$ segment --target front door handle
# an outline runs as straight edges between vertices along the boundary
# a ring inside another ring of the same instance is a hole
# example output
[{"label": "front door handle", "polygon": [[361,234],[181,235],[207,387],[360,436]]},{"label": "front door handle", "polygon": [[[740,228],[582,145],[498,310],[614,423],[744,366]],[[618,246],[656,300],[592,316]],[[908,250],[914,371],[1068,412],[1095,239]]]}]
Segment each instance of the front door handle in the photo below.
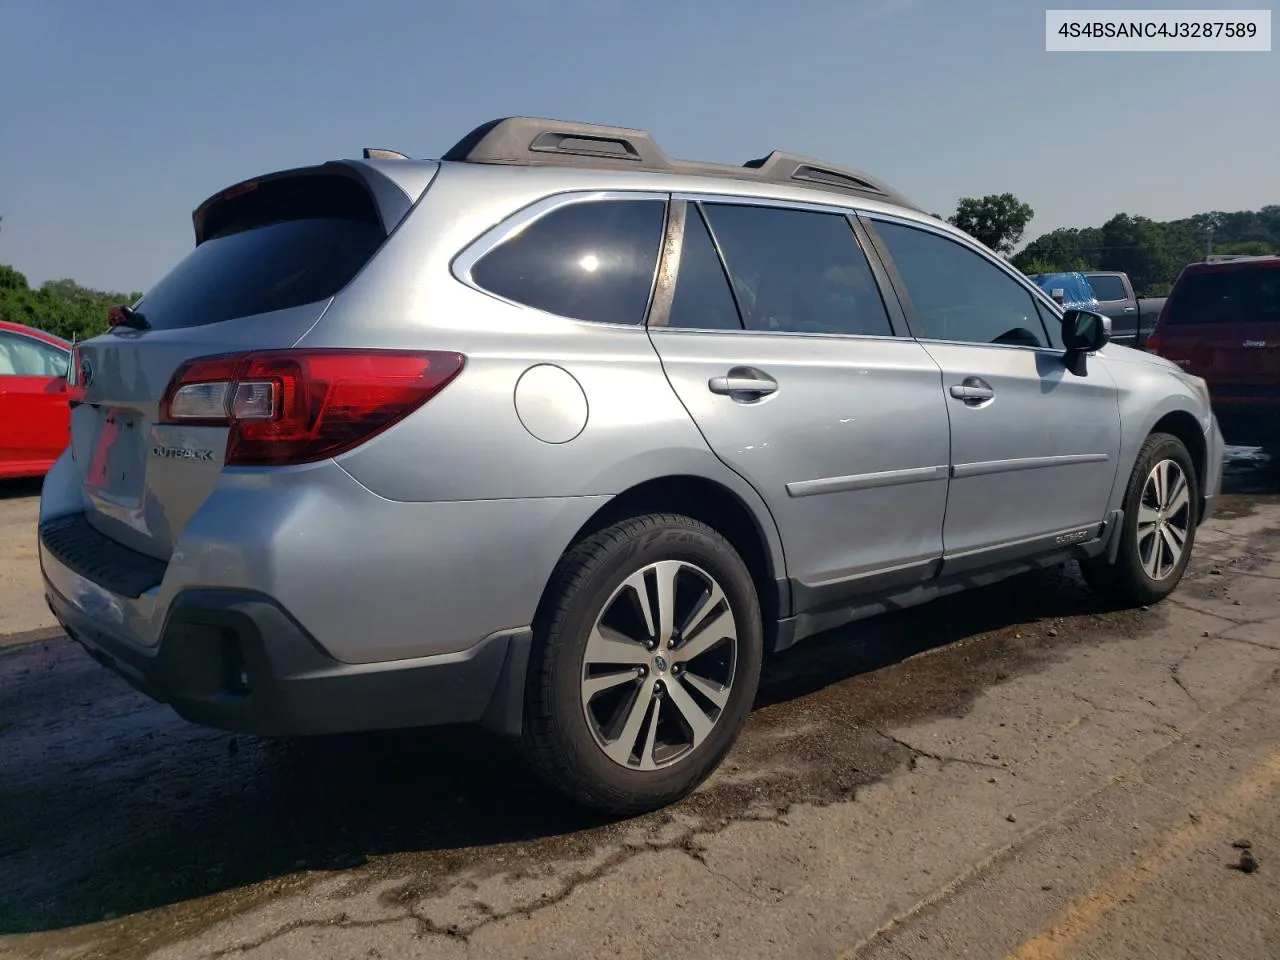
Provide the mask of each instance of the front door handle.
[{"label": "front door handle", "polygon": [[1125,308],[1123,312],[1127,314],[1129,313],[1133,313],[1137,312],[1138,307],[1130,306]]},{"label": "front door handle", "polygon": [[994,398],[995,393],[992,387],[984,381],[976,377],[968,377],[960,384],[953,384],[949,391],[952,397],[963,401],[967,404],[974,405],[983,403]]},{"label": "front door handle", "polygon": [[712,392],[720,395],[756,397],[772,394],[779,388],[777,382],[761,371],[750,368],[734,368],[725,376],[711,377],[708,382],[708,389]]}]

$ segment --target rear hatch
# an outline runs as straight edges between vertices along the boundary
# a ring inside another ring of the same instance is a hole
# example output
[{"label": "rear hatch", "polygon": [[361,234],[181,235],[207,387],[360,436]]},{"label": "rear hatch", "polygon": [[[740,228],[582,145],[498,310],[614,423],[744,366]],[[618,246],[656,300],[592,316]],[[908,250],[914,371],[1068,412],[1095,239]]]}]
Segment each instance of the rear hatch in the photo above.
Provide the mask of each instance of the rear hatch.
[{"label": "rear hatch", "polygon": [[368,185],[354,165],[328,164],[287,172],[240,184],[208,200],[195,212],[197,246],[129,310],[113,311],[113,330],[77,346],[73,376],[78,382],[71,426],[71,447],[77,479],[85,492],[86,518],[100,533],[151,557],[167,560],[184,526],[212,491],[224,464],[228,434],[226,425],[159,423],[162,399],[175,371],[195,357],[293,346],[321,317],[334,295],[356,275],[386,240],[389,227]]},{"label": "rear hatch", "polygon": [[1151,349],[1208,382],[1215,403],[1280,403],[1280,258],[1260,261],[1243,261],[1188,269],[1181,275],[1166,301]]}]

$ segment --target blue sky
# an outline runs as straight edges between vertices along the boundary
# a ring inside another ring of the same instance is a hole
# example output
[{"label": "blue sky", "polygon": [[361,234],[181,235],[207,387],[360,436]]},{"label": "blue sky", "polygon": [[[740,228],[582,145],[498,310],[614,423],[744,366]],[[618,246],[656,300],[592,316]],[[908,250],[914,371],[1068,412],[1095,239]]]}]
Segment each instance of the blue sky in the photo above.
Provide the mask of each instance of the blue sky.
[{"label": "blue sky", "polygon": [[1062,225],[1098,225],[1118,210],[1165,220],[1208,210],[1252,209],[1280,201],[1279,54],[1051,54],[1044,52],[1044,5],[1020,0],[791,0],[766,6],[758,0],[365,0],[226,0],[201,4],[172,0],[0,0],[0,263],[13,263],[34,283],[67,275],[94,287],[144,290],[193,245],[189,211],[208,194],[237,180],[274,169],[355,155],[368,144],[434,157],[477,123],[501,115],[532,114],[648,128],[672,156],[740,163],[777,147],[861,167],[887,180],[930,210],[949,215],[958,197],[1012,191],[1037,211],[1026,239]]}]

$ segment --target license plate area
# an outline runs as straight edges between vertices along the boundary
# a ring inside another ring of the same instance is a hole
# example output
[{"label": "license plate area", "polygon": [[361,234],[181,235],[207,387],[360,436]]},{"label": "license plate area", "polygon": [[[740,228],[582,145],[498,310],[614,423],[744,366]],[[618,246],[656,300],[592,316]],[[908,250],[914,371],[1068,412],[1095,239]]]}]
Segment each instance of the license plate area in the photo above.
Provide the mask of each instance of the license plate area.
[{"label": "license plate area", "polygon": [[145,431],[141,416],[138,412],[122,408],[103,408],[101,412],[101,421],[93,451],[84,479],[85,486],[92,493],[115,501],[132,502],[138,499],[144,480],[145,466],[143,458],[145,447]]}]

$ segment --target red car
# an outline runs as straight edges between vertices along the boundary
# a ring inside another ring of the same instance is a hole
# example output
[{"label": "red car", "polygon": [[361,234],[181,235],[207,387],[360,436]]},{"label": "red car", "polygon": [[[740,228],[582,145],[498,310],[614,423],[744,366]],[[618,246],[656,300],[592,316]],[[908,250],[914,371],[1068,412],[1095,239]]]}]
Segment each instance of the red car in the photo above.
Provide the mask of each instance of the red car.
[{"label": "red car", "polygon": [[43,476],[69,444],[68,370],[73,346],[56,336],[19,324],[0,321],[0,479]]},{"label": "red car", "polygon": [[1193,263],[1184,268],[1165,303],[1146,349],[1170,360],[1207,381],[1214,409],[1227,444],[1264,446],[1274,450],[1280,445],[1280,256],[1235,258]]}]

